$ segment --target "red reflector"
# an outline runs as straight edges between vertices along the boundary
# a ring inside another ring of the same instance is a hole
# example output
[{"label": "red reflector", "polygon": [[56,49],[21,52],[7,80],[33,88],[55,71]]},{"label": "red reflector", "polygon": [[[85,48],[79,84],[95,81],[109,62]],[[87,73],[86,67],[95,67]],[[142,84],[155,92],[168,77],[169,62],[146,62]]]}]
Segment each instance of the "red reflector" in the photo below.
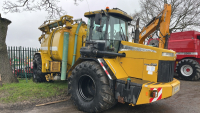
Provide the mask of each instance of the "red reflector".
[{"label": "red reflector", "polygon": [[158,95],[158,91],[157,90],[153,90],[153,92],[152,90],[150,95],[152,98],[156,98]]}]

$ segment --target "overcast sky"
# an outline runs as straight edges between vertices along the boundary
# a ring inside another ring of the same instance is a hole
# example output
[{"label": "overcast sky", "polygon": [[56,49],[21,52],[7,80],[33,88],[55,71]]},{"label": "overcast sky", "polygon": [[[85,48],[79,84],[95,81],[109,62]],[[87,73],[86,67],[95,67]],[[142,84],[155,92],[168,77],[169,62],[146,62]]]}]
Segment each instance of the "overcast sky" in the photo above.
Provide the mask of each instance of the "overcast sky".
[{"label": "overcast sky", "polygon": [[[2,10],[3,0],[0,0],[0,12],[3,18],[7,18],[13,22],[8,26],[8,31],[6,41],[7,46],[18,46],[31,47],[35,47],[39,48],[40,46],[38,39],[41,35],[42,32],[37,28],[40,26],[46,19],[47,21],[47,12],[41,11],[30,12],[12,13],[4,14]],[[132,14],[135,10],[138,11],[140,10],[139,1],[140,0],[86,0],[81,1],[83,2],[79,2],[78,1],[79,5],[74,5],[74,0],[60,0],[59,6],[62,6],[63,8],[67,13],[67,15],[70,15],[74,17],[74,19],[82,18],[83,20],[87,22],[87,18],[84,17],[84,13],[90,11],[88,10],[93,11],[103,9],[105,9],[107,5],[111,8],[119,8],[129,14]],[[88,1],[89,6],[88,8],[87,2]]]}]

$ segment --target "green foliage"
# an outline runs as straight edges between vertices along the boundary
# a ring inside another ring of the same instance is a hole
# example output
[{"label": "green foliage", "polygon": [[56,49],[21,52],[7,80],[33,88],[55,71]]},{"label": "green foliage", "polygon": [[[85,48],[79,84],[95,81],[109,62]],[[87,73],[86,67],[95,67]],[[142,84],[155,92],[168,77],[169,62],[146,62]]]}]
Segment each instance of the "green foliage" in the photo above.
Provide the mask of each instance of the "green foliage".
[{"label": "green foliage", "polygon": [[4,84],[3,87],[0,87],[0,103],[11,103],[27,101],[33,101],[33,102],[39,99],[41,99],[53,97],[67,95],[67,89],[68,86],[66,81],[56,81],[53,83],[35,83],[31,81],[33,80],[28,80],[28,83],[26,83],[26,80],[19,80],[19,83]]}]

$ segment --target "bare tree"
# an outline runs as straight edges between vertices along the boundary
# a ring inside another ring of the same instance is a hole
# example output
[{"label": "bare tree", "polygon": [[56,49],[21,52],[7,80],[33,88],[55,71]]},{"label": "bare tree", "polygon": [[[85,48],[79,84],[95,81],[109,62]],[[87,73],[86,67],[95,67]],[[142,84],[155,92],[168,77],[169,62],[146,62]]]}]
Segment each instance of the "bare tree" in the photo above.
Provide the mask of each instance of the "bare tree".
[{"label": "bare tree", "polygon": [[[77,1],[84,1],[82,0],[73,0],[76,2],[73,4],[78,5]],[[86,1],[87,1],[88,0],[86,0]]]},{"label": "bare tree", "polygon": [[8,12],[12,13],[26,11],[32,11],[43,10],[48,12],[48,18],[55,18],[56,16],[60,16],[64,14],[66,12],[61,8],[63,7],[58,6],[59,0],[16,0],[18,1],[5,0],[3,3],[3,9],[5,13],[10,13]]},{"label": "bare tree", "polygon": [[7,51],[7,47],[5,42],[6,38],[8,25],[12,22],[11,21],[4,18],[1,18],[1,13],[0,16],[0,73],[2,77],[2,82],[5,83],[9,83],[18,82],[17,78],[13,75],[10,63],[9,62]]},{"label": "bare tree", "polygon": [[[8,12],[12,13],[26,11],[32,11],[43,10],[48,12],[48,17],[46,18],[53,19],[51,18],[56,18],[58,15],[59,17],[65,14],[67,12],[65,11],[64,11],[62,7],[58,6],[59,0],[16,0],[18,1],[5,0],[3,3],[3,7],[4,13],[10,13]],[[74,4],[78,5],[77,1],[84,1],[82,0],[74,0]]]},{"label": "bare tree", "polygon": [[[182,31],[189,30],[194,30],[198,27],[200,26],[200,1],[198,0],[166,0],[169,5],[170,3],[172,7],[171,23],[170,24],[170,32]],[[140,18],[140,27],[146,26],[145,25],[149,22],[150,22],[152,18],[157,16],[164,8],[164,2],[165,0],[141,0],[140,3],[140,4],[142,10],[133,14],[133,23],[136,23],[137,18]]]}]

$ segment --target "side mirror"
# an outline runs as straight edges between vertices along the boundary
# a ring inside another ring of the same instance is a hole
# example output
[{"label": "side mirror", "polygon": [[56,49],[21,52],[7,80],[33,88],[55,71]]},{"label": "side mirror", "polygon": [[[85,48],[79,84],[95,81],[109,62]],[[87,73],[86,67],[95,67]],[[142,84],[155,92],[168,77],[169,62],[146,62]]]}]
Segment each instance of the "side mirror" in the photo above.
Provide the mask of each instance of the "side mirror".
[{"label": "side mirror", "polygon": [[132,39],[135,39],[134,35],[135,33],[133,27],[132,29],[132,33],[131,31]]},{"label": "side mirror", "polygon": [[132,29],[132,34],[135,33],[133,27]]},{"label": "side mirror", "polygon": [[137,43],[139,42],[139,33],[140,35],[139,26],[139,22],[140,18],[138,18],[136,22],[135,37],[135,38],[134,42]]},{"label": "side mirror", "polygon": [[95,24],[100,25],[101,24],[102,16],[102,15],[98,13],[99,14],[95,14]]}]

